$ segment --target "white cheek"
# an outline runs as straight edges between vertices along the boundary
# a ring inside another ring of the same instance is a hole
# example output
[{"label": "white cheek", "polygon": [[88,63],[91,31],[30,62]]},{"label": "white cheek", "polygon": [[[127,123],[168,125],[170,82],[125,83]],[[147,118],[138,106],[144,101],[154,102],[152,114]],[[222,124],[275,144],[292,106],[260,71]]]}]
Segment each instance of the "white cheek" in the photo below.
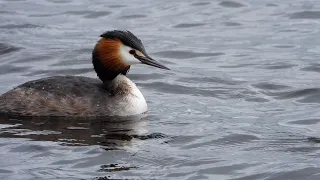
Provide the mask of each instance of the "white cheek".
[{"label": "white cheek", "polygon": [[140,61],[133,56],[133,55],[128,52],[133,49],[129,47],[124,45],[121,45],[120,50],[120,55],[122,59],[125,63],[129,65],[139,64],[142,62]]}]

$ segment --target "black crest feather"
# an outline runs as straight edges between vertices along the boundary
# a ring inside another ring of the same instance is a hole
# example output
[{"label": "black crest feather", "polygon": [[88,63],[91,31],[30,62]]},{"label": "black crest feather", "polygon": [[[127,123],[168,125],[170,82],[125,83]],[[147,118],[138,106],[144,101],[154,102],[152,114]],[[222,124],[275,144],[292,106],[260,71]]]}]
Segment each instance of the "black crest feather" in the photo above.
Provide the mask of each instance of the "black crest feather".
[{"label": "black crest feather", "polygon": [[129,31],[121,30],[115,30],[111,31],[108,31],[104,33],[101,35],[99,36],[108,39],[115,39],[119,40],[125,45],[133,48],[134,49],[141,51],[142,53],[146,55],[146,52],[141,40],[134,35],[134,34]]}]

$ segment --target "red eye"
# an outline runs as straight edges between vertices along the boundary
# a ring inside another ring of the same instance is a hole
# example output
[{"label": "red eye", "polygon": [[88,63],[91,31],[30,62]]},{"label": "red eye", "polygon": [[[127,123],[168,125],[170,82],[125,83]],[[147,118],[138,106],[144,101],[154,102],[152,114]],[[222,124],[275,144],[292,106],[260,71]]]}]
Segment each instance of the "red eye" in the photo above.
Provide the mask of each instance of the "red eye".
[{"label": "red eye", "polygon": [[135,50],[130,50],[129,53],[133,55],[136,54]]}]

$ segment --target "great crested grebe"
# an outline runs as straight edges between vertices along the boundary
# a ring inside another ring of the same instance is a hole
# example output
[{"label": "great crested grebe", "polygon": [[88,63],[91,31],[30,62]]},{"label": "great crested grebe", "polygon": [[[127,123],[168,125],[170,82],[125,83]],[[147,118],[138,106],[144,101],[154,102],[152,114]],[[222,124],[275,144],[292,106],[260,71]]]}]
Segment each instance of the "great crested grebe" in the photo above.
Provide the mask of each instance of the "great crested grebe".
[{"label": "great crested grebe", "polygon": [[0,114],[6,115],[23,116],[78,116],[82,117],[91,116],[126,116],[142,114],[147,111],[147,104],[142,94],[133,82],[125,76],[130,69],[130,65],[139,64],[145,64],[156,67],[169,70],[170,69],[150,57],[146,52],[141,40],[129,31],[114,30],[105,32],[95,46],[92,53],[92,62],[97,75],[101,80],[86,77],[76,76],[57,76],[45,78],[27,82],[7,92],[0,96]]}]

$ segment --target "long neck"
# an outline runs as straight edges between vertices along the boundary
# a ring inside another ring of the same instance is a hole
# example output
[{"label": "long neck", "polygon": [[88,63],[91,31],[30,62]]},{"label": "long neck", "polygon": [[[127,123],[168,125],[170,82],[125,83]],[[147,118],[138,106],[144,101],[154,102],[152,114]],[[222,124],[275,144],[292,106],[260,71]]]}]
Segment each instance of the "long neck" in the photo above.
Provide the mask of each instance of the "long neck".
[{"label": "long neck", "polygon": [[[116,57],[113,56],[112,53],[104,50],[108,48],[111,49],[110,44],[105,40],[103,39],[98,42],[92,53],[92,62],[95,70],[98,76],[103,82],[112,80],[120,74],[127,75],[125,74],[129,71],[130,67],[129,65],[124,65],[117,63]],[[110,47],[105,47],[108,46]]]},{"label": "long neck", "polygon": [[104,81],[103,86],[111,95],[123,94],[121,95],[131,93],[132,89],[132,88],[136,88],[135,84],[129,79],[124,75],[120,74],[113,79],[114,80],[108,81]]}]

